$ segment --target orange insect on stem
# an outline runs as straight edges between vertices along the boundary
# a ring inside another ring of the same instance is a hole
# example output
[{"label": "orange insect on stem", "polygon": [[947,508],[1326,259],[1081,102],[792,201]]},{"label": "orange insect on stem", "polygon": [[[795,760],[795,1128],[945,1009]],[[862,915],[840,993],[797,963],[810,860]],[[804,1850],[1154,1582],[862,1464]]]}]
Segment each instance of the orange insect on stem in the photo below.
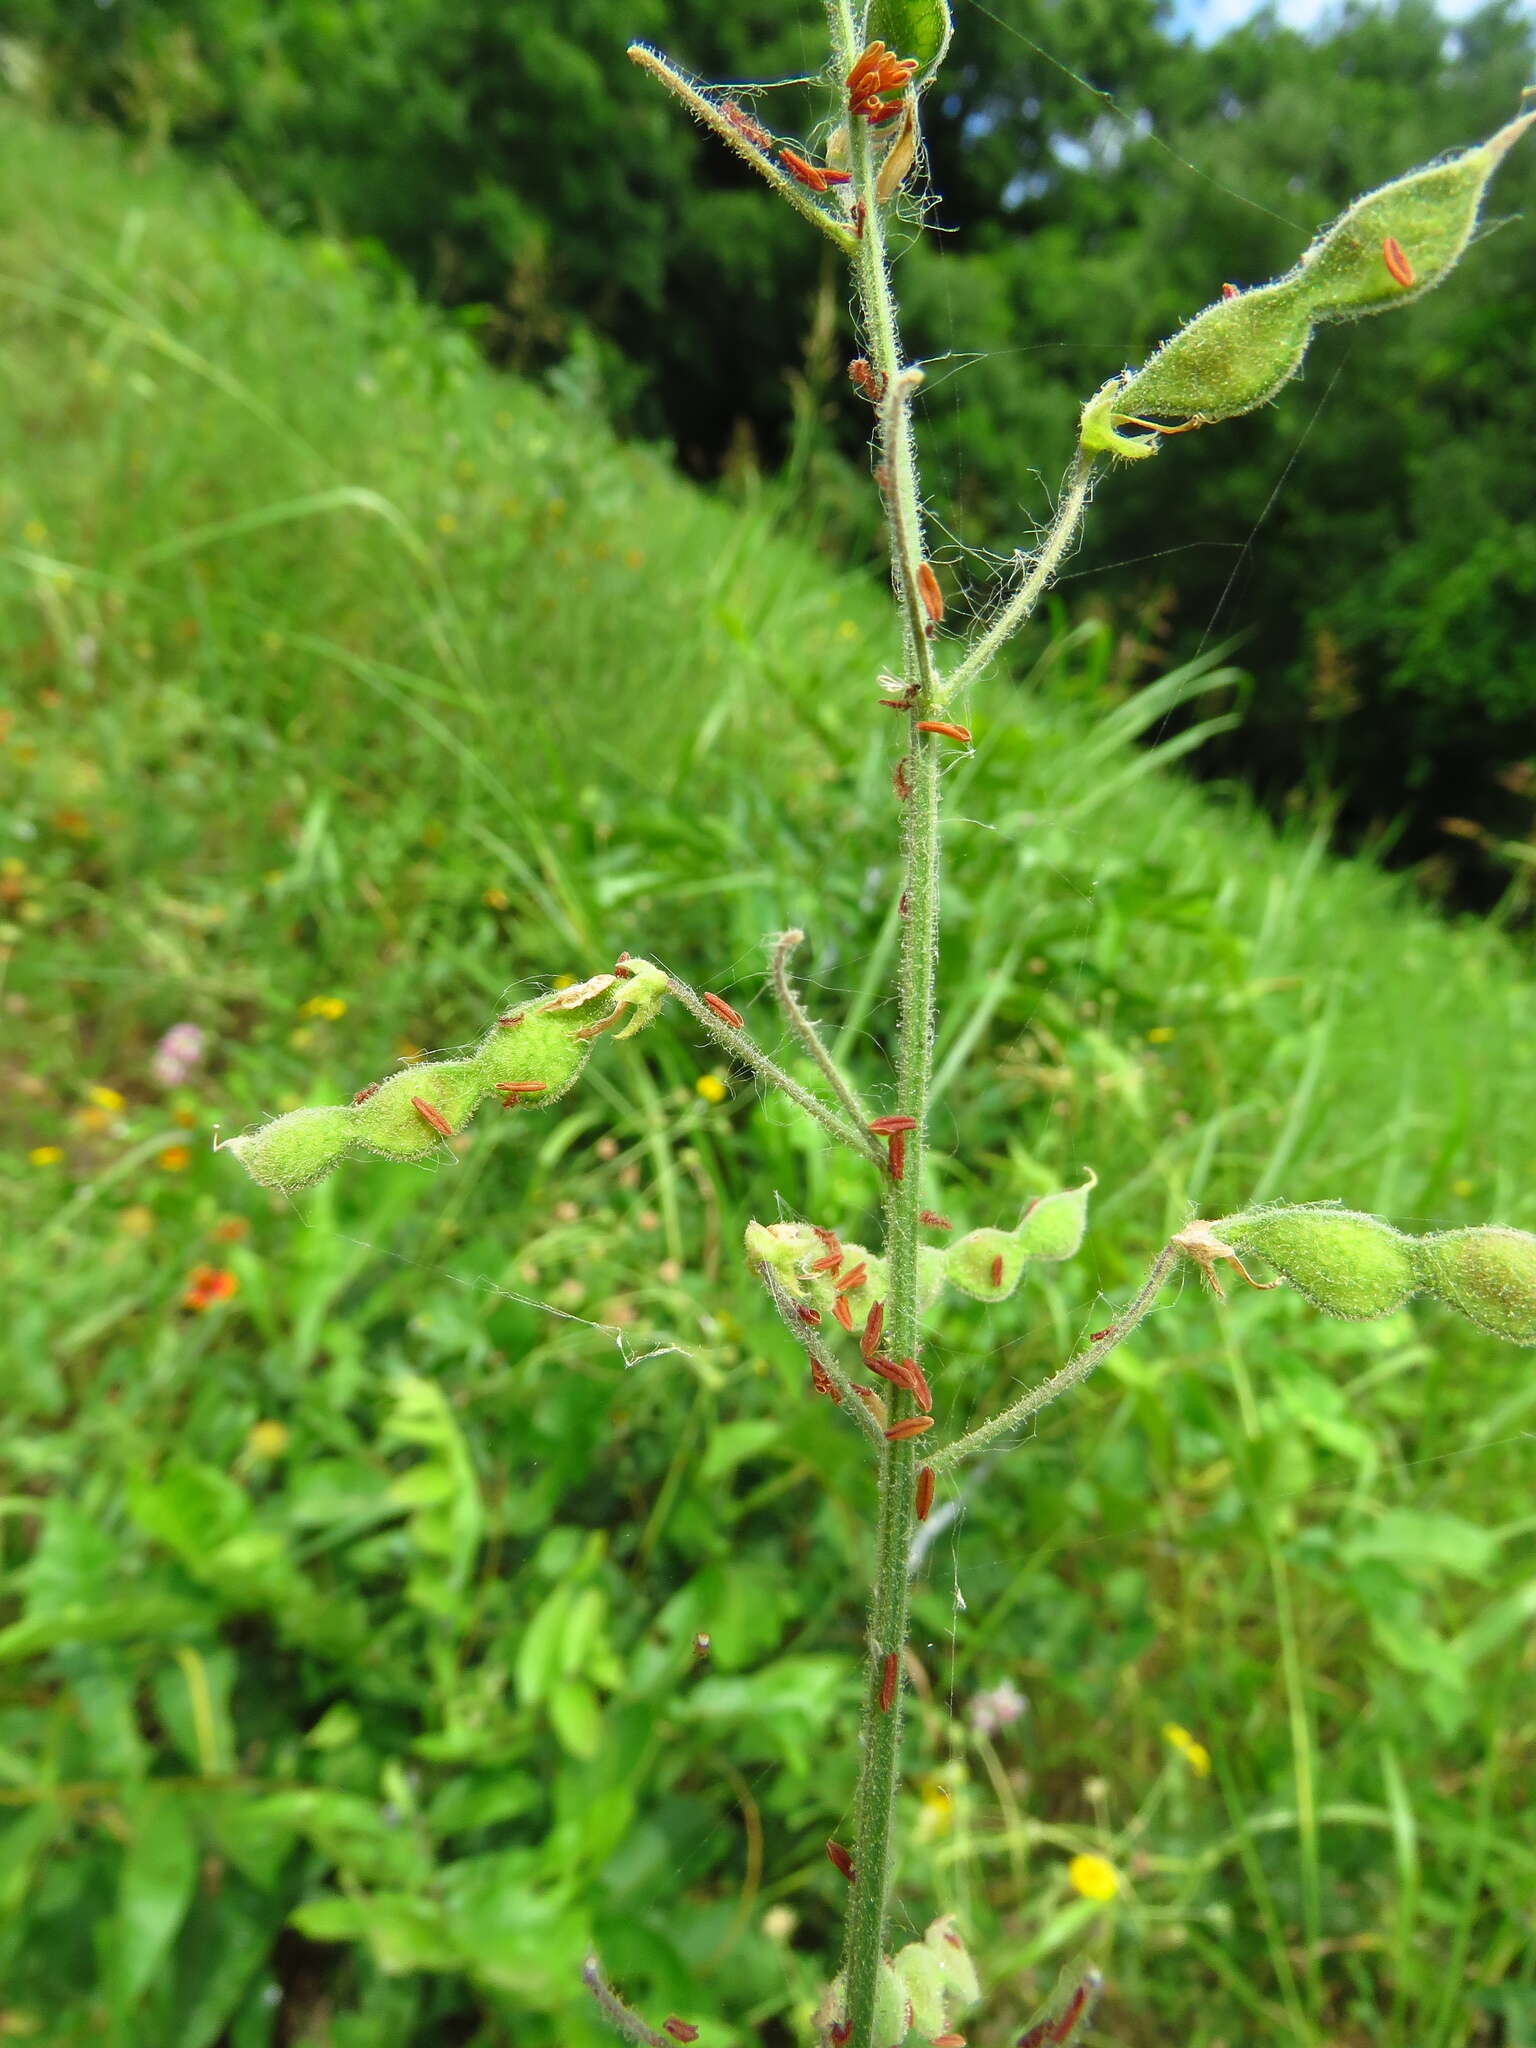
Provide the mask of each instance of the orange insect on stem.
[{"label": "orange insect on stem", "polygon": [[968,745],[972,742],[972,731],[964,726],[946,721],[930,720],[921,720],[916,723],[916,731],[932,733],[952,739],[961,744]]},{"label": "orange insect on stem", "polygon": [[918,591],[930,624],[936,626],[941,623],[944,616],[944,602],[942,592],[935,574],[930,564],[926,560],[919,563],[916,575]]},{"label": "orange insect on stem", "polygon": [[932,1416],[918,1416],[905,1419],[887,1428],[884,1433],[887,1440],[891,1442],[905,1441],[923,1434],[933,1426]]},{"label": "orange insect on stem", "polygon": [[922,1466],[917,1475],[915,1494],[916,1518],[919,1523],[926,1522],[932,1507],[935,1488],[935,1475],[932,1466]]},{"label": "orange insect on stem", "polygon": [[879,1698],[880,1710],[884,1713],[891,1712],[896,1695],[899,1663],[897,1652],[886,1652],[882,1662],[882,1672]]},{"label": "orange insect on stem", "polygon": [[741,1029],[744,1024],[744,1017],[720,996],[708,991],[702,991],[702,1000],[715,1016],[733,1029]]},{"label": "orange insect on stem", "polygon": [[453,1127],[445,1115],[433,1105],[416,1096],[410,1098],[411,1105],[426,1123],[436,1132],[445,1138],[453,1136]]}]

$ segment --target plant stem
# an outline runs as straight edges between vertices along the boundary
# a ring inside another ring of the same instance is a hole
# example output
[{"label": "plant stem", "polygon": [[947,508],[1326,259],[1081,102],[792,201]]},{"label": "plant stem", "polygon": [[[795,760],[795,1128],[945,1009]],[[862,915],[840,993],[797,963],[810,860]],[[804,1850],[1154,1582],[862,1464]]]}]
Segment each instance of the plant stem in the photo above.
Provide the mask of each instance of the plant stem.
[{"label": "plant stem", "polygon": [[1004,604],[993,623],[975,641],[959,665],[944,678],[939,702],[946,702],[984,671],[1004,644],[1029,620],[1053,577],[1079,525],[1090,494],[1094,471],[1093,458],[1079,448],[1054,520],[1033,555],[1019,558],[1024,571],[1018,590]]},{"label": "plant stem", "polygon": [[588,1957],[581,1968],[583,1981],[605,2019],[620,2035],[640,2048],[674,2048],[674,2044],[665,2036],[652,2029],[622,2001],[606,1982],[597,1957]]},{"label": "plant stem", "polygon": [[813,1021],[805,1010],[789,977],[788,962],[795,949],[804,942],[804,932],[791,930],[779,935],[772,954],[771,973],[774,993],[792,1031],[823,1074],[850,1120],[862,1131],[867,1127],[868,1116],[851,1084],[838,1067]]},{"label": "plant stem", "polygon": [[[881,390],[879,442],[880,480],[889,522],[893,581],[905,626],[909,781],[902,836],[904,913],[899,961],[896,1061],[898,1111],[914,1119],[901,1180],[887,1173],[884,1195],[886,1349],[891,1356],[919,1358],[918,1249],[926,1118],[932,1071],[939,908],[941,737],[916,729],[934,706],[937,681],[919,583],[924,541],[909,404],[920,378],[904,366],[888,270],[881,205],[876,195],[877,153],[868,122],[849,120],[849,165],[863,226],[855,258],[855,282],[866,354]],[[915,1522],[916,1443],[910,1439],[883,1444],[879,1470],[874,1572],[853,1855],[855,1871],[843,1952],[850,2048],[873,2048],[875,2007],[894,1861],[894,1812],[899,1776],[903,1710],[900,1661],[909,1630],[908,1555]],[[835,66],[842,77],[850,70],[860,48],[850,0],[829,0]],[[894,1654],[898,1679],[894,1700],[881,1705],[886,1660]],[[914,1414],[912,1395],[897,1388],[892,1406],[893,1422]]]},{"label": "plant stem", "polygon": [[680,1002],[722,1048],[792,1100],[802,1111],[822,1125],[835,1139],[883,1170],[886,1156],[878,1141],[860,1126],[851,1125],[791,1077],[761,1050],[743,1029],[732,1025],[712,1011],[698,993],[674,974],[667,974],[669,992]]},{"label": "plant stem", "polygon": [[786,1329],[793,1339],[822,1370],[841,1396],[844,1409],[868,1438],[878,1454],[883,1456],[888,1447],[881,1428],[853,1382],[833,1353],[820,1343],[810,1327],[799,1318],[794,1302],[770,1270],[765,1269],[760,1276]]},{"label": "plant stem", "polygon": [[1029,1391],[997,1415],[932,1454],[927,1460],[937,1476],[983,1451],[1084,1380],[1144,1320],[1172,1267],[1183,1256],[1179,1247],[1170,1243],[1159,1253],[1140,1292],[1121,1315],[1051,1377]]}]

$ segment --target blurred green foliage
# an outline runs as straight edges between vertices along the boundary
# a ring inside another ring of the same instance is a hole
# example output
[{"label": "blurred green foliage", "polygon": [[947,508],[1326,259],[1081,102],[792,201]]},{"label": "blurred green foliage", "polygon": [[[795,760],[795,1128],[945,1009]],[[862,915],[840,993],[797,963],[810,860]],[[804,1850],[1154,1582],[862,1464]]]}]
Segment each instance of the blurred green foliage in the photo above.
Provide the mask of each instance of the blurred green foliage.
[{"label": "blurred green foliage", "polygon": [[[48,105],[94,111],[214,156],[274,219],[348,234],[454,307],[499,361],[556,375],[632,428],[666,435],[695,473],[792,458],[826,501],[828,455],[858,458],[868,419],[843,385],[829,330],[834,260],[623,61],[627,41],[650,37],[707,78],[778,81],[756,108],[780,135],[806,135],[825,110],[803,81],[822,62],[820,11],[696,0],[578,0],[555,11],[476,0],[224,0],[11,0],[9,73]],[[1384,10],[1353,4],[1308,35],[1263,14],[1204,49],[1174,33],[1158,0],[1022,0],[1001,12],[963,6],[954,47],[925,111],[934,227],[901,264],[915,347],[937,360],[927,395],[931,484],[961,550],[1013,552],[1065,464],[1076,405],[1233,281],[1254,282],[1288,269],[1314,228],[1365,188],[1500,125],[1536,66],[1530,11],[1496,0],[1453,26],[1422,0]],[[1324,339],[1300,388],[1257,417],[1183,443],[1103,492],[1080,568],[1118,624],[1139,634],[1147,673],[1235,630],[1264,681],[1251,718],[1209,757],[1277,802],[1300,787],[1339,789],[1345,825],[1487,904],[1531,837],[1536,708],[1525,644],[1536,571],[1528,507],[1536,493],[1536,245],[1518,225],[1406,319]],[[1536,151],[1526,148],[1499,175],[1494,219],[1534,211]],[[861,488],[823,519],[844,548],[867,547],[871,499]],[[784,377],[798,389],[794,449],[785,441]]]},{"label": "blurred green foliage", "polygon": [[[591,1940],[631,1997],[704,2023],[718,2047],[797,2040],[835,1940],[839,1881],[822,1853],[850,1798],[867,1517],[862,1447],[804,1382],[737,1254],[753,1211],[872,1228],[866,1177],[729,1074],[677,1021],[594,1057],[591,1081],[550,1119],[509,1118],[427,1173],[361,1162],[296,1204],[265,1199],[208,1147],[210,1133],[374,1077],[394,1058],[468,1038],[503,994],[643,948],[732,997],[762,1031],[761,934],[797,923],[813,934],[812,1002],[878,1096],[895,916],[888,722],[866,709],[892,620],[867,578],[816,564],[772,491],[737,512],[709,502],[581,411],[484,372],[468,339],[330,241],[281,242],[227,189],[0,112],[0,632],[5,640],[0,1283],[0,2025],[7,2040],[129,2048],[597,2048],[576,1973]],[[1248,2042],[1514,2048],[1532,2017],[1530,1362],[1427,1308],[1377,1326],[1326,1326],[1282,1295],[1216,1306],[1191,1292],[1170,1301],[1081,1397],[938,1508],[918,1598],[916,1705],[901,1895],[914,1920],[961,1911],[993,1990],[988,2036],[1004,2040],[1085,1940],[1109,1971],[1106,2030],[1130,2048]],[[1170,771],[1229,731],[1247,696],[1196,671],[1126,695],[1111,634],[1092,624],[1034,643],[1029,687],[978,696],[976,758],[956,764],[936,1137],[969,1134],[932,1193],[958,1226],[1011,1221],[1024,1194],[1101,1173],[1085,1254],[997,1311],[945,1310],[929,1372],[941,1410],[965,1422],[1048,1369],[1188,1210],[1344,1196],[1409,1226],[1533,1218],[1536,996],[1497,934],[1429,919],[1378,873],[1329,861],[1323,825],[1277,837],[1231,793],[1197,794]],[[1066,1876],[1079,1851],[1111,1858],[1121,1889],[1096,1906]],[[185,1022],[205,1035],[172,1073],[156,1045]],[[1144,745],[1183,706],[1187,731]]]}]

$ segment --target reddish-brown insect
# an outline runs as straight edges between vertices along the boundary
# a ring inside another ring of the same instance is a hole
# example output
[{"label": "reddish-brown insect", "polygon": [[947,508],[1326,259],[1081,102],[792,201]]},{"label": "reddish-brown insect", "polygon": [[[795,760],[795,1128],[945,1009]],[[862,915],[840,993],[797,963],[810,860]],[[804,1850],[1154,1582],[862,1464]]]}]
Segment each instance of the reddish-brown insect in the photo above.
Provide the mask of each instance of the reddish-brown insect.
[{"label": "reddish-brown insect", "polygon": [[1090,1333],[1090,1342],[1096,1343],[1112,1335],[1115,1326],[1111,1325],[1101,1330]]},{"label": "reddish-brown insect", "polygon": [[898,1654],[893,1651],[886,1653],[883,1659],[879,1701],[881,1712],[891,1711],[896,1695],[898,1671]]},{"label": "reddish-brown insect", "polygon": [[951,739],[968,746],[973,738],[969,728],[951,722],[932,720],[917,721],[916,731],[934,733]]},{"label": "reddish-brown insect", "polygon": [[838,1291],[845,1294],[864,1285],[868,1277],[867,1264],[861,1261],[835,1282]]},{"label": "reddish-brown insect", "polygon": [[856,60],[847,77],[850,115],[854,118],[863,118],[876,125],[896,115],[900,110],[901,101],[887,102],[886,94],[903,92],[918,66],[915,59],[902,59],[887,51],[883,42],[875,41],[869,44]]},{"label": "reddish-brown insect", "polygon": [[905,1419],[887,1428],[884,1433],[887,1440],[893,1442],[908,1440],[924,1433],[934,1425],[931,1416],[919,1416]]},{"label": "reddish-brown insect", "polygon": [[928,1227],[947,1231],[953,1228],[952,1221],[930,1210],[924,1210],[920,1212],[919,1221]]},{"label": "reddish-brown insect", "polygon": [[920,1523],[926,1521],[931,1510],[935,1488],[935,1476],[932,1466],[923,1466],[917,1474],[915,1498],[916,1504],[916,1518]]},{"label": "reddish-brown insect", "polygon": [[616,978],[621,979],[633,978],[633,970],[625,964],[632,958],[626,949],[620,953],[612,971]]},{"label": "reddish-brown insect", "polygon": [[840,1241],[835,1231],[824,1227],[812,1226],[812,1234],[816,1237],[830,1250],[840,1250]]},{"label": "reddish-brown insect", "polygon": [[813,164],[793,150],[780,146],[779,159],[785,170],[798,182],[815,193],[824,193],[832,181],[825,170]]},{"label": "reddish-brown insect", "polygon": [[721,111],[734,129],[757,148],[766,152],[773,148],[773,138],[731,98],[721,101]]},{"label": "reddish-brown insect", "polygon": [[899,1184],[904,1178],[906,1143],[906,1133],[899,1131],[888,1136],[888,1164],[892,1179]]},{"label": "reddish-brown insect", "polygon": [[843,2048],[850,2038],[851,2034],[851,2023],[837,2022],[832,2024],[829,2030],[829,2040],[833,2048]]},{"label": "reddish-brown insect", "polygon": [[811,1359],[811,1381],[813,1393],[822,1395],[831,1400],[834,1406],[840,1407],[842,1403],[842,1394],[818,1360]]},{"label": "reddish-brown insect", "polygon": [[903,756],[894,766],[892,777],[894,791],[900,801],[908,801],[912,794],[912,785],[907,774],[907,757]]},{"label": "reddish-brown insect", "polygon": [[677,2042],[686,2044],[695,2042],[698,2038],[700,2028],[675,2016],[669,2016],[663,2023],[663,2032]]},{"label": "reddish-brown insect", "polygon": [[829,1860],[851,1886],[856,1880],[854,1865],[848,1851],[840,1844],[834,1840],[829,1840],[826,1845],[826,1853]]},{"label": "reddish-brown insect", "polygon": [[991,1284],[995,1287],[999,1287],[1003,1284],[1004,1268],[1004,1257],[999,1253],[991,1262],[990,1274]]},{"label": "reddish-brown insect", "polygon": [[509,1013],[498,1018],[498,1026],[503,1029],[512,1029],[524,1023],[524,1013]]},{"label": "reddish-brown insect", "polygon": [[427,1124],[441,1136],[448,1137],[453,1135],[452,1125],[439,1109],[419,1097],[413,1096],[409,1099],[412,1106]]},{"label": "reddish-brown insect", "polygon": [[877,1118],[871,1121],[868,1127],[875,1135],[886,1136],[903,1133],[917,1128],[917,1119],[906,1115],[894,1114]]},{"label": "reddish-brown insect", "polygon": [[924,1374],[916,1359],[909,1358],[901,1361],[901,1367],[908,1385],[924,1414],[932,1413],[932,1397]]},{"label": "reddish-brown insect", "polygon": [[1238,287],[1230,283],[1222,283],[1221,292],[1222,300],[1229,300],[1239,295]]},{"label": "reddish-brown insect", "polygon": [[546,1092],[547,1084],[535,1081],[514,1081],[495,1083],[497,1093],[501,1098],[504,1106],[510,1107],[515,1106],[519,1099],[532,1096]]},{"label": "reddish-brown insect", "polygon": [[706,1006],[723,1022],[734,1029],[742,1029],[744,1022],[743,1016],[721,997],[709,991],[702,991],[702,999]]},{"label": "reddish-brown insect", "polygon": [[795,1303],[796,1313],[803,1322],[813,1327],[819,1326],[821,1319],[821,1312],[808,1304]]},{"label": "reddish-brown insect", "polygon": [[937,578],[930,564],[926,560],[919,563],[916,576],[919,595],[930,624],[936,626],[941,623],[944,616],[944,600]]},{"label": "reddish-brown insect", "polygon": [[909,916],[909,893],[904,890],[901,895],[898,906],[899,915],[904,919]]},{"label": "reddish-brown insect", "polygon": [[868,1368],[887,1381],[903,1389],[910,1390],[910,1380],[904,1368],[879,1355],[869,1355],[865,1361]]},{"label": "reddish-brown insect", "polygon": [[381,1084],[376,1081],[357,1091],[352,1099],[354,1107],[368,1100],[377,1093]]},{"label": "reddish-brown insect", "polygon": [[859,393],[872,403],[878,403],[884,394],[885,380],[882,374],[874,370],[867,359],[861,357],[852,360],[847,368],[850,379]]},{"label": "reddish-brown insect", "polygon": [[884,1301],[876,1300],[869,1309],[860,1342],[861,1352],[866,1361],[876,1353],[884,1324]]},{"label": "reddish-brown insect", "polygon": [[834,1318],[845,1331],[852,1332],[854,1326],[852,1311],[845,1295],[838,1293],[835,1298],[833,1305]]},{"label": "reddish-brown insect", "polygon": [[1388,236],[1382,242],[1382,253],[1385,264],[1394,281],[1405,289],[1412,287],[1416,280],[1413,268],[1396,237]]},{"label": "reddish-brown insect", "polygon": [[836,1272],[842,1264],[842,1254],[840,1250],[829,1252],[819,1259],[813,1262],[809,1270],[814,1273],[825,1272]]}]

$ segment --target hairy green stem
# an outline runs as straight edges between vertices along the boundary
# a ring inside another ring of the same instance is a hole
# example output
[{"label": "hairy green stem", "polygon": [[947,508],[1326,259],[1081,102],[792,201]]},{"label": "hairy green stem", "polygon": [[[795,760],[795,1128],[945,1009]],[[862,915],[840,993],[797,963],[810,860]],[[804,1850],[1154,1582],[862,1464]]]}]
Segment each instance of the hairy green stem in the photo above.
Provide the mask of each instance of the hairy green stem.
[{"label": "hairy green stem", "polygon": [[860,1125],[849,1124],[777,1065],[740,1027],[732,1025],[709,1007],[698,992],[670,972],[667,977],[669,991],[723,1049],[793,1101],[806,1114],[822,1125],[835,1139],[877,1166],[884,1167],[884,1154],[878,1142]]},{"label": "hairy green stem", "polygon": [[[849,121],[849,164],[863,227],[855,259],[856,292],[866,354],[881,391],[878,455],[890,535],[893,581],[905,622],[909,793],[904,806],[902,932],[898,969],[897,1108],[912,1119],[902,1177],[886,1176],[883,1230],[888,1274],[884,1349],[895,1358],[920,1357],[917,1256],[927,1108],[932,1074],[939,905],[941,736],[917,729],[935,703],[936,677],[918,574],[925,550],[909,405],[920,378],[904,365],[887,263],[883,218],[876,191],[877,151],[868,122]],[[855,1876],[845,1936],[844,1959],[850,2048],[872,2048],[876,1999],[895,1857],[894,1814],[899,1778],[903,1712],[901,1663],[909,1628],[908,1555],[915,1523],[916,1442],[908,1439],[883,1444],[878,1481],[875,1559],[853,1848]],[[860,49],[851,0],[831,0],[829,14],[837,74],[845,77]],[[892,1405],[893,1423],[915,1414],[913,1396],[896,1388]],[[895,1670],[894,1692],[885,1680],[888,1667]]]},{"label": "hairy green stem", "polygon": [[834,1354],[814,1334],[812,1328],[799,1317],[794,1302],[770,1270],[764,1267],[761,1277],[786,1329],[794,1340],[821,1369],[842,1398],[843,1409],[871,1442],[877,1453],[883,1457],[888,1447],[880,1426],[854,1383]]},{"label": "hairy green stem", "polygon": [[789,977],[788,964],[793,953],[804,940],[805,934],[797,929],[780,934],[774,946],[771,965],[772,988],[792,1032],[819,1068],[851,1122],[862,1131],[867,1128],[868,1116],[855,1091],[833,1058],[814,1022],[807,1013]]},{"label": "hairy green stem", "polygon": [[1019,587],[1003,605],[993,623],[977,638],[959,665],[942,680],[940,702],[946,702],[984,671],[1005,643],[1029,620],[1055,574],[1079,526],[1090,495],[1094,472],[1093,458],[1080,448],[1051,525],[1033,555],[1019,557],[1023,573]]},{"label": "hairy green stem", "polygon": [[651,2028],[623,2002],[607,1983],[597,1958],[589,1956],[583,1964],[582,1973],[583,1982],[606,2020],[624,2039],[636,2044],[636,2048],[675,2048],[667,2036]]},{"label": "hairy green stem", "polygon": [[987,1421],[937,1451],[927,1460],[938,1476],[982,1452],[1087,1378],[1105,1358],[1137,1328],[1150,1310],[1170,1270],[1183,1255],[1179,1246],[1170,1243],[1159,1253],[1140,1292],[1121,1314],[1057,1372]]}]

